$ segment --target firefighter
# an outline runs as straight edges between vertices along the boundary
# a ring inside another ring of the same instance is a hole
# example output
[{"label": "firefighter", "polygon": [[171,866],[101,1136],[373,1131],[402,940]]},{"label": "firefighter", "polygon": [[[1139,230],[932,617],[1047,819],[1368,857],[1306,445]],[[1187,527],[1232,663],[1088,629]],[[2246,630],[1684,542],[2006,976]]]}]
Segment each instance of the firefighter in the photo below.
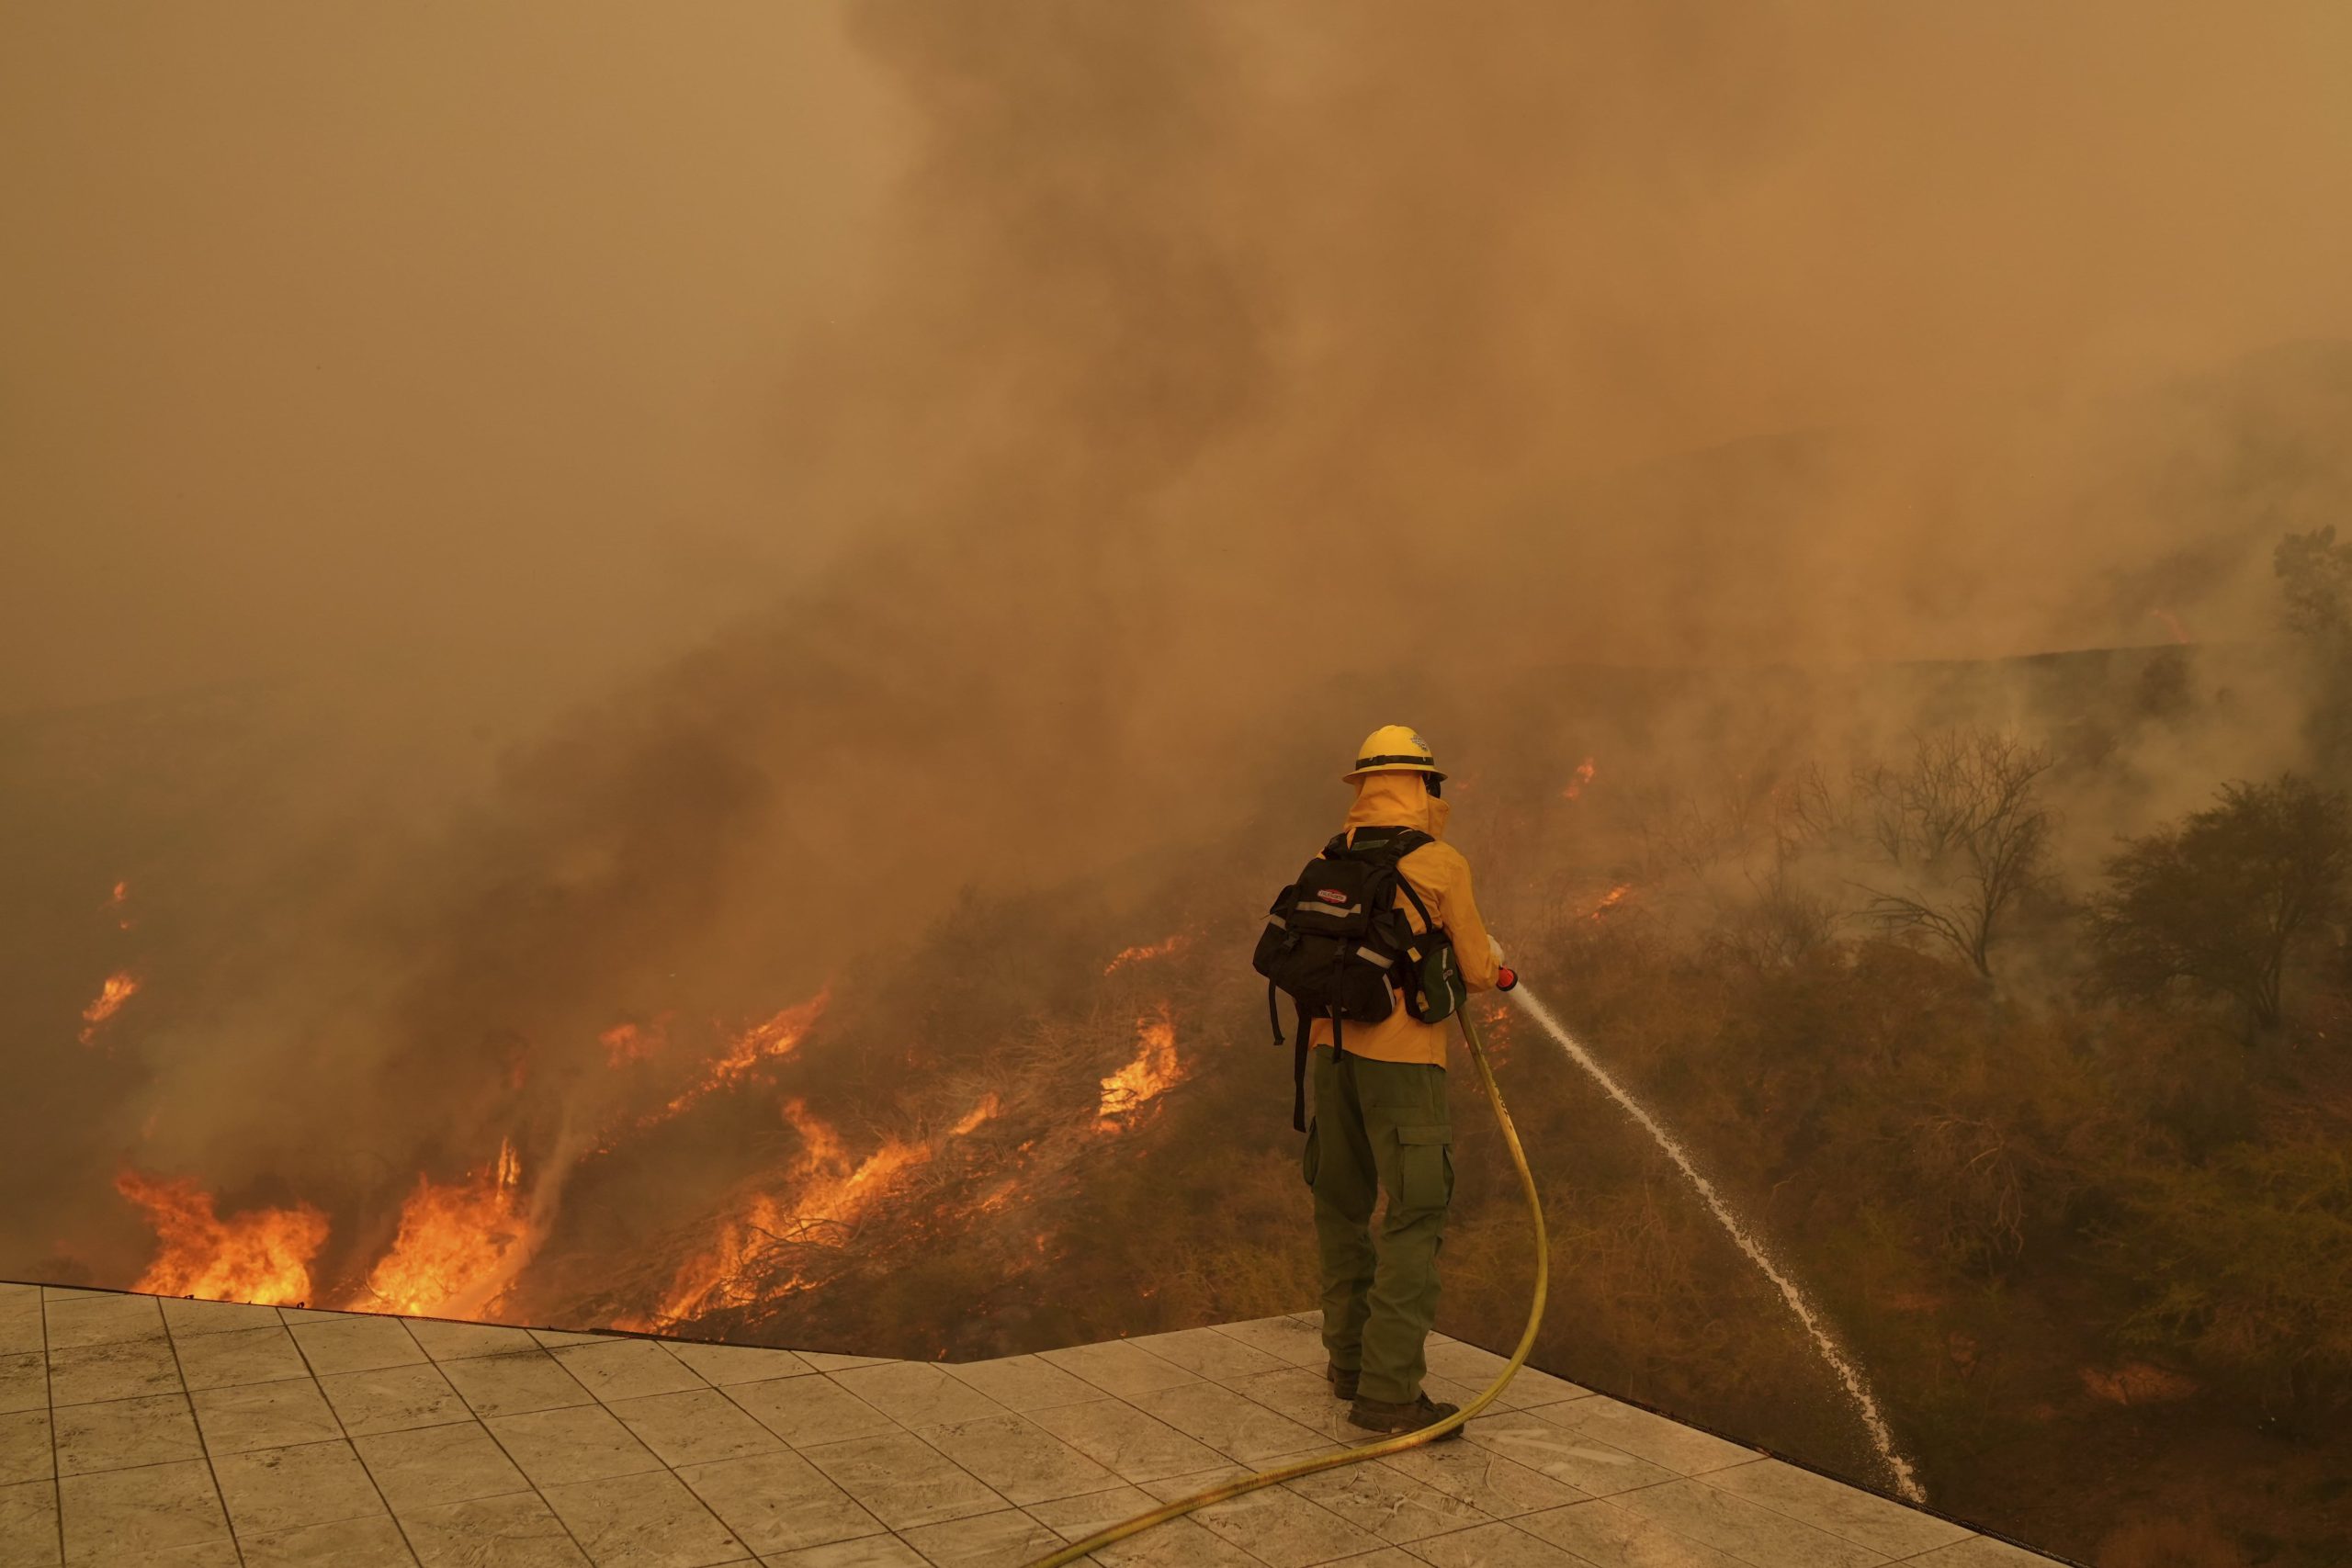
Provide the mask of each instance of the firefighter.
[{"label": "firefighter", "polygon": [[[1449,1031],[1444,1021],[1424,1023],[1401,1006],[1377,1022],[1342,1021],[1336,1043],[1330,1019],[1308,1020],[1314,1107],[1304,1154],[1304,1175],[1312,1190],[1322,1280],[1323,1334],[1333,1394],[1351,1401],[1350,1423],[1380,1434],[1412,1431],[1454,1414],[1458,1405],[1432,1401],[1423,1390],[1426,1337],[1432,1330],[1440,1290],[1437,1261],[1453,1184],[1446,1069]],[[1449,937],[1463,989],[1484,992],[1497,987],[1502,953],[1481,923],[1465,857],[1442,840],[1449,807],[1430,747],[1409,727],[1387,725],[1367,737],[1344,779],[1356,788],[1342,830],[1350,846],[1405,828],[1430,838],[1397,859],[1396,908],[1416,932],[1440,926]],[[1375,1238],[1370,1227],[1376,1200],[1385,1191],[1389,1201]]]}]

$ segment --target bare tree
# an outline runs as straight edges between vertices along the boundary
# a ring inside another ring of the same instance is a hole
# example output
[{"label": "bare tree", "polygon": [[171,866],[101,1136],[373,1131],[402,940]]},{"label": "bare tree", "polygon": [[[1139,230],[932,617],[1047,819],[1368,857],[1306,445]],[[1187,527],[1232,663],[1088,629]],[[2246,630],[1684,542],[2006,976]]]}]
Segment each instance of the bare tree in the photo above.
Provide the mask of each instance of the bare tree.
[{"label": "bare tree", "polygon": [[1864,914],[1891,930],[1922,930],[1948,944],[1981,975],[1990,976],[1989,952],[2007,916],[2048,877],[2044,863],[2053,819],[2039,795],[2038,783],[2052,765],[2047,751],[2004,732],[1970,728],[1917,736],[1912,756],[1902,766],[1860,769],[1855,776],[1857,829],[1900,881],[1889,887],[1862,886],[1872,898]]}]

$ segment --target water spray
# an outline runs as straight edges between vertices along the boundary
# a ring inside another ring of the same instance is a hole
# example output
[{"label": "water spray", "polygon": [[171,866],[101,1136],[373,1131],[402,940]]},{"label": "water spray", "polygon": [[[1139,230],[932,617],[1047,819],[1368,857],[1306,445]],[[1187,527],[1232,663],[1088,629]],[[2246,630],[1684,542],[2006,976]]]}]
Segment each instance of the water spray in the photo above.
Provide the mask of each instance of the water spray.
[{"label": "water spray", "polygon": [[1522,986],[1515,993],[1520,1005],[1650,1136],[1682,1173],[1735,1245],[1757,1266],[1779,1292],[1853,1402],[1871,1439],[1897,1492],[1910,1503],[1924,1504],[1927,1496],[1911,1463],[1895,1449],[1891,1431],[1860,1371],[1842,1350],[1818,1312],[1691,1162],[1684,1149],[1641,1103],[1623,1089],[1538,999]]}]

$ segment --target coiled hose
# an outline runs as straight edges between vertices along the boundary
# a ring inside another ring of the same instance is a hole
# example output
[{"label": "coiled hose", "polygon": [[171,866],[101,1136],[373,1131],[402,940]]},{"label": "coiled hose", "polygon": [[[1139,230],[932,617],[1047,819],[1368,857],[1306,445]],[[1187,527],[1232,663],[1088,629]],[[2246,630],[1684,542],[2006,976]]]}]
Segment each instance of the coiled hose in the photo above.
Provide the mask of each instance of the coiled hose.
[{"label": "coiled hose", "polygon": [[1534,1234],[1535,1284],[1528,1319],[1516,1349],[1498,1378],[1462,1410],[1427,1427],[1364,1446],[1322,1455],[1233,1480],[1108,1528],[1034,1562],[1026,1568],[1061,1568],[1100,1549],[1202,1507],[1323,1471],[1401,1452],[1433,1441],[1478,1416],[1500,1395],[1529,1356],[1544,1314],[1548,1290],[1548,1248],[1538,1193],[1524,1151],[1495,1078],[1476,1027],[1465,1008],[1456,1014],[1524,1190]]}]

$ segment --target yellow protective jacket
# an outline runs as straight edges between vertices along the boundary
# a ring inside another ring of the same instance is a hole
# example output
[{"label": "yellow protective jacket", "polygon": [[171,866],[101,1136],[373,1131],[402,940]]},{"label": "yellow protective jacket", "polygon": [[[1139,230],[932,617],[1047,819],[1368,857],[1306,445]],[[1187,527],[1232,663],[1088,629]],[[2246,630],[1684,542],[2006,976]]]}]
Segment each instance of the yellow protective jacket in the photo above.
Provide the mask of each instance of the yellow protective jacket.
[{"label": "yellow protective jacket", "polygon": [[[1498,976],[1489,940],[1473,898],[1470,866],[1459,851],[1442,841],[1449,809],[1448,802],[1431,798],[1417,772],[1386,772],[1366,774],[1358,783],[1356,799],[1342,824],[1351,841],[1357,828],[1402,826],[1416,829],[1440,840],[1401,858],[1398,870],[1429,908],[1431,918],[1451,934],[1462,976],[1472,992],[1492,990]],[[1430,1024],[1417,1021],[1401,1006],[1378,1023],[1346,1022],[1340,1041],[1344,1052],[1381,1061],[1445,1066],[1452,1021]],[[1330,1021],[1310,1020],[1310,1045],[1331,1043]],[[1425,928],[1400,889],[1396,902],[1414,930]]]}]

